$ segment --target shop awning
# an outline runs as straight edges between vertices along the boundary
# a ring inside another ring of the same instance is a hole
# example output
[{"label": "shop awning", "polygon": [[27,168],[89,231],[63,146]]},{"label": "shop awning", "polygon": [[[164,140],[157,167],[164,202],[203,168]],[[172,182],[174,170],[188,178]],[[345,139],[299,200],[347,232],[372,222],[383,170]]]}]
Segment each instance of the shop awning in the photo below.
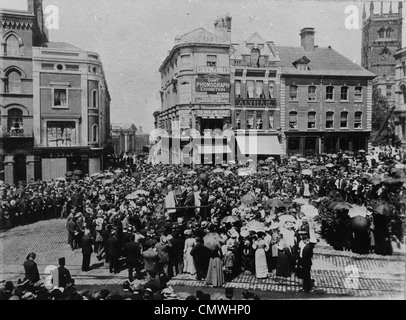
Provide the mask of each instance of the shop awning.
[{"label": "shop awning", "polygon": [[231,153],[231,150],[228,145],[197,145],[198,151],[201,154],[218,154]]},{"label": "shop awning", "polygon": [[277,136],[261,136],[251,135],[249,136],[236,136],[237,143],[239,148],[242,155],[247,155],[245,154],[252,155],[283,155],[284,153],[278,140]]}]

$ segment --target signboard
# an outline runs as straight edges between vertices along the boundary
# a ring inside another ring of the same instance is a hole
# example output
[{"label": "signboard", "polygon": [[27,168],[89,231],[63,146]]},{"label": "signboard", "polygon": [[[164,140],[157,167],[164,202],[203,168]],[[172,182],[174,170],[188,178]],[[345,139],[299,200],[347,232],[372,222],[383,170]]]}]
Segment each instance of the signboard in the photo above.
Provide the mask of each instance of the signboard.
[{"label": "signboard", "polygon": [[229,103],[231,85],[229,76],[223,76],[211,74],[209,75],[197,78],[195,82],[195,103]]},{"label": "signboard", "polygon": [[208,109],[206,110],[196,110],[196,115],[197,117],[208,118],[220,118],[231,117],[231,113],[230,110],[224,110],[212,109]]},{"label": "signboard", "polygon": [[276,99],[235,99],[235,106],[246,107],[276,107]]},{"label": "signboard", "polygon": [[179,113],[179,123],[180,129],[189,129],[190,127],[190,121],[191,117],[189,111],[180,110]]},{"label": "signboard", "polygon": [[231,72],[231,68],[229,67],[224,67],[218,66],[214,67],[210,66],[196,66],[196,73],[203,74],[211,73],[220,74],[230,74]]}]

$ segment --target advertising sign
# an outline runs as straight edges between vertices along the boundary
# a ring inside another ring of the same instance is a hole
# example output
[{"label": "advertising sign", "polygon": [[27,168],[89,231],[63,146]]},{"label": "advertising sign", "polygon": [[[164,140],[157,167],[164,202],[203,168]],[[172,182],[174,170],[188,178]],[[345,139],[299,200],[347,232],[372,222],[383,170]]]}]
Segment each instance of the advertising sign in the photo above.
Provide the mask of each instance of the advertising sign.
[{"label": "advertising sign", "polygon": [[197,78],[195,82],[195,103],[229,103],[230,95],[230,90],[231,86],[230,83],[230,79],[228,76],[212,75],[209,75]]}]

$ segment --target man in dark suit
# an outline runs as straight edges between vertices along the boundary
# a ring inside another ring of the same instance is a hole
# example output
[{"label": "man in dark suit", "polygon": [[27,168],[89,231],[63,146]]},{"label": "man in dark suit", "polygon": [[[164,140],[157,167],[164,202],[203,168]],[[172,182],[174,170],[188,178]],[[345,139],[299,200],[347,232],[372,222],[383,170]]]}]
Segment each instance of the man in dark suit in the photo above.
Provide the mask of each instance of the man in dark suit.
[{"label": "man in dark suit", "polygon": [[299,290],[307,293],[311,292],[313,286],[313,282],[311,278],[311,271],[313,252],[314,244],[310,242],[309,234],[305,231],[301,231],[300,234],[302,240],[299,245],[300,249],[299,260],[299,265],[301,269],[301,274],[303,281],[303,289]]},{"label": "man in dark suit", "polygon": [[[192,188],[188,187],[187,190],[188,193],[185,202],[185,206],[187,207],[191,207],[195,205],[195,196]],[[190,220],[194,215],[195,211],[193,208],[187,208],[186,210],[186,214],[185,218],[186,222]]]},{"label": "man in dark suit", "polygon": [[90,267],[91,255],[93,252],[93,248],[92,246],[93,242],[92,238],[90,234],[90,231],[91,230],[87,229],[84,231],[84,235],[81,240],[82,244],[82,257],[83,255],[82,262],[82,271],[86,272],[90,270]]},{"label": "man in dark suit", "polygon": [[29,280],[32,284],[37,283],[40,279],[40,278],[37,265],[35,261],[34,261],[36,257],[36,254],[32,252],[28,255],[26,260],[23,265],[25,270],[25,279]]},{"label": "man in dark suit", "polygon": [[107,241],[108,243],[108,247],[109,261],[110,261],[109,265],[109,269],[110,273],[119,273],[119,260],[121,253],[121,246],[115,231],[112,231]]},{"label": "man in dark suit", "polygon": [[211,251],[209,248],[204,245],[204,240],[200,237],[196,239],[196,244],[192,249],[189,254],[194,258],[197,274],[197,280],[201,280],[206,278],[210,259]]},{"label": "man in dark suit", "polygon": [[67,284],[71,281],[72,278],[70,273],[68,269],[66,268],[65,267],[65,262],[66,262],[64,257],[62,257],[58,259],[59,266],[56,270],[57,274],[55,278],[53,274],[53,277],[54,285],[57,285],[59,287],[66,288]]},{"label": "man in dark suit", "polygon": [[134,268],[138,279],[140,270],[139,266],[140,254],[140,248],[139,244],[135,241],[135,235],[131,233],[130,237],[130,241],[124,245],[124,252],[126,257],[126,261],[128,268],[128,274],[129,280],[131,283],[134,279],[133,270],[134,272]]}]

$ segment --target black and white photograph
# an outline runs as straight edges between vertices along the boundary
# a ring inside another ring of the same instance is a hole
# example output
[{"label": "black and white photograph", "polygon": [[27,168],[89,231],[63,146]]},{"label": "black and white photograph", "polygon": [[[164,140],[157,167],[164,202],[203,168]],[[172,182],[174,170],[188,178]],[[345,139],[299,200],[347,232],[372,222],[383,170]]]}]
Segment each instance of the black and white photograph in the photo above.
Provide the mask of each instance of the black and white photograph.
[{"label": "black and white photograph", "polygon": [[406,300],[406,29],[403,23],[406,4],[401,1],[241,0],[0,0],[0,300],[136,300],[149,303],[148,316],[164,316],[257,315],[253,302],[271,300]]}]

